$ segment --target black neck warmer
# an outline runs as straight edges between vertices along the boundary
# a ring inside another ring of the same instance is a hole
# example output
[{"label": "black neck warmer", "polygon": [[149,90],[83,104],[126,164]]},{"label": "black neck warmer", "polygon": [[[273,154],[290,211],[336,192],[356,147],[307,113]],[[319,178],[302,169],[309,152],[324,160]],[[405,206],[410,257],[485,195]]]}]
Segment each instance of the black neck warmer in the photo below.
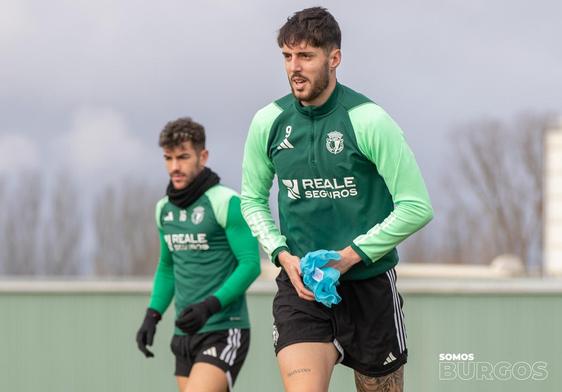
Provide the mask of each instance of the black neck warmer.
[{"label": "black neck warmer", "polygon": [[200,197],[210,188],[220,182],[219,176],[209,168],[205,167],[199,175],[193,179],[193,180],[188,186],[180,190],[175,190],[171,181],[168,185],[166,193],[171,203],[181,208],[187,208]]}]

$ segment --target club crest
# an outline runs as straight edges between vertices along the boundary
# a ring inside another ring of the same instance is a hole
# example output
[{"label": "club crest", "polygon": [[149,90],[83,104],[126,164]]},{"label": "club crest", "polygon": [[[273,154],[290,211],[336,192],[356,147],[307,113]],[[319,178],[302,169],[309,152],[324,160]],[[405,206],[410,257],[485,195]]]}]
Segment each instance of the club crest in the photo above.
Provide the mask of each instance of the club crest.
[{"label": "club crest", "polygon": [[192,213],[191,218],[192,223],[196,225],[201,223],[203,220],[205,211],[203,207],[199,206],[194,208]]},{"label": "club crest", "polygon": [[327,134],[326,144],[326,147],[329,152],[333,154],[337,154],[343,151],[344,145],[343,134],[337,131],[333,131]]}]

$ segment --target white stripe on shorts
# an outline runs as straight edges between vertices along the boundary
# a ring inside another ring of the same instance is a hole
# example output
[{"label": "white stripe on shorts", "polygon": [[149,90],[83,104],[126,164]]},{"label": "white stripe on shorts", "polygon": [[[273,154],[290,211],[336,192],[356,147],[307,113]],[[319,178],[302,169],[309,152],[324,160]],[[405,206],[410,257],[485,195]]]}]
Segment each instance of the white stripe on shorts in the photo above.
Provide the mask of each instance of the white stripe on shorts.
[{"label": "white stripe on shorts", "polygon": [[226,356],[232,348],[232,336],[234,332],[233,328],[228,330],[229,335],[227,338],[227,345],[223,350],[221,353],[220,358],[221,360],[225,361],[225,358]]},{"label": "white stripe on shorts", "polygon": [[232,366],[236,357],[238,348],[240,348],[240,345],[241,333],[240,329],[234,329],[234,334],[232,338],[232,341],[233,347],[228,355],[226,355],[225,362],[226,362],[231,366]]},{"label": "white stripe on shorts", "polygon": [[399,314],[401,319],[403,336],[405,341],[407,338],[407,331],[405,327],[405,321],[404,323],[405,318],[403,310],[401,306],[400,307],[400,302],[396,285],[397,278],[395,269],[392,269],[392,274],[394,278],[394,287],[397,294],[398,300],[398,304]]},{"label": "white stripe on shorts", "polygon": [[223,350],[219,358],[231,366],[232,366],[236,357],[237,351],[241,344],[241,330],[237,328],[235,329],[229,329],[229,335],[227,339],[227,346]]},{"label": "white stripe on shorts", "polygon": [[386,274],[390,282],[393,298],[394,312],[394,316],[395,326],[397,334],[397,339],[400,353],[405,352],[405,343],[403,321],[403,315],[400,306],[400,302],[395,284],[395,280],[394,269],[386,272]]}]

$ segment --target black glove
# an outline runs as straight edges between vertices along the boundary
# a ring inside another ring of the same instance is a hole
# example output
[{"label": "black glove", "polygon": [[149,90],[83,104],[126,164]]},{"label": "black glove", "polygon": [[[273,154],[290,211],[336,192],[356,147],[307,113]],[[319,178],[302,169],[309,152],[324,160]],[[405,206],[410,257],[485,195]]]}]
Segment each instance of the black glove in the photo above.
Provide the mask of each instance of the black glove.
[{"label": "black glove", "polygon": [[175,323],[176,326],[186,333],[192,335],[202,328],[211,315],[217,312],[221,309],[221,305],[218,299],[214,296],[210,296],[204,300],[204,301],[190,305],[181,312]]},{"label": "black glove", "polygon": [[145,317],[141,326],[137,333],[136,338],[137,344],[140,351],[144,353],[147,358],[154,357],[154,354],[146,348],[147,345],[152,347],[154,336],[156,332],[156,325],[161,319],[161,314],[154,309],[148,308]]}]

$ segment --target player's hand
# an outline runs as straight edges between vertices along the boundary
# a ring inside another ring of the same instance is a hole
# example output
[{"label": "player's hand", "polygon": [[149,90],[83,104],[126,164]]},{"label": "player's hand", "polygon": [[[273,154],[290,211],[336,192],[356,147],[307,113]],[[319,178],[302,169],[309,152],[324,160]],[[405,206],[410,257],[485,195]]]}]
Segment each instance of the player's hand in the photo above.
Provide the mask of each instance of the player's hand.
[{"label": "player's hand", "polygon": [[186,333],[192,335],[202,328],[211,315],[217,312],[221,309],[221,305],[217,297],[211,295],[208,298],[201,302],[190,305],[183,310],[175,322],[176,326]]},{"label": "player's hand", "polygon": [[137,333],[136,338],[137,344],[140,351],[144,353],[147,358],[154,357],[154,354],[148,350],[146,346],[152,346],[154,336],[156,332],[156,327],[157,323],[161,320],[161,314],[154,309],[148,308],[145,317],[141,326]]},{"label": "player's hand", "polygon": [[288,251],[284,251],[278,254],[278,259],[280,264],[283,268],[287,274],[296,291],[298,296],[303,299],[310,301],[314,301],[315,298],[313,293],[305,287],[301,277],[300,258],[292,255]]},{"label": "player's hand", "polygon": [[339,270],[341,275],[347,272],[352,266],[361,261],[361,256],[355,252],[351,246],[349,246],[338,252],[341,256],[341,259],[338,261],[333,260],[328,263],[327,266]]}]

